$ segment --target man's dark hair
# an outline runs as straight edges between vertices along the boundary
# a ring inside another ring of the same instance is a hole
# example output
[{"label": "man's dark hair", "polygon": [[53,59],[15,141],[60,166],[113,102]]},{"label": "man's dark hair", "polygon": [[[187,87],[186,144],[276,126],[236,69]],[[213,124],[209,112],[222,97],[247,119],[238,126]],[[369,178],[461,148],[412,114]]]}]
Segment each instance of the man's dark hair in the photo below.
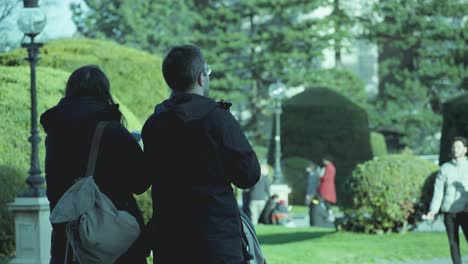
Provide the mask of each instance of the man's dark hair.
[{"label": "man's dark hair", "polygon": [[196,82],[198,77],[205,69],[205,60],[201,51],[198,47],[191,45],[183,45],[172,47],[164,59],[162,66],[163,75],[167,84],[173,91],[184,92],[190,90]]},{"label": "man's dark hair", "polygon": [[463,137],[459,136],[456,137],[455,136],[451,143],[452,145],[457,141],[458,141],[462,142],[465,147],[467,147],[467,139]]}]

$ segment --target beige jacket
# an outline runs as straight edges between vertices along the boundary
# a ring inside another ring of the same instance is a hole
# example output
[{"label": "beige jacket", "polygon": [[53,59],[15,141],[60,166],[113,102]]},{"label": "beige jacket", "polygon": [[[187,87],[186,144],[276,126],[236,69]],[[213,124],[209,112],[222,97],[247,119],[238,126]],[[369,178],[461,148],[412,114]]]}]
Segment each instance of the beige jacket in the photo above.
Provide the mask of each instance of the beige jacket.
[{"label": "beige jacket", "polygon": [[450,213],[455,213],[464,211],[468,211],[468,162],[466,158],[458,163],[454,160],[444,163],[441,168],[436,178],[434,186],[434,192],[430,207],[430,212],[436,215],[439,211]]}]

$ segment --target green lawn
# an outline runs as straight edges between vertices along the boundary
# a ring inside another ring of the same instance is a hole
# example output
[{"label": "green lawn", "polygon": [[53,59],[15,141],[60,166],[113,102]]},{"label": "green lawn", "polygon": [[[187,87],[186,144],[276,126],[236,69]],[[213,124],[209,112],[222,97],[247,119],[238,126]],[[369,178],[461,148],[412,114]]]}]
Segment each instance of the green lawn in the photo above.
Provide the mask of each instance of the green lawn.
[{"label": "green lawn", "polygon": [[[363,264],[380,263],[388,261],[398,261],[439,258],[449,258],[449,251],[447,239],[445,233],[416,233],[381,235],[371,235],[331,231],[327,229],[313,228],[290,228],[260,225],[255,228],[263,250],[269,264],[305,264],[316,263],[325,264],[330,263]],[[468,247],[462,238],[462,255],[468,255]]]},{"label": "green lawn", "polygon": [[[381,235],[371,235],[342,232],[335,232],[328,229],[312,228],[292,228],[258,225],[256,231],[261,244],[262,250],[269,264],[309,264],[313,263],[328,264],[373,264],[403,261],[408,260],[418,260],[438,258],[449,258],[449,249],[445,233],[416,233]],[[461,234],[462,254],[468,256],[468,246]],[[0,258],[0,264],[8,264],[7,260]]]}]

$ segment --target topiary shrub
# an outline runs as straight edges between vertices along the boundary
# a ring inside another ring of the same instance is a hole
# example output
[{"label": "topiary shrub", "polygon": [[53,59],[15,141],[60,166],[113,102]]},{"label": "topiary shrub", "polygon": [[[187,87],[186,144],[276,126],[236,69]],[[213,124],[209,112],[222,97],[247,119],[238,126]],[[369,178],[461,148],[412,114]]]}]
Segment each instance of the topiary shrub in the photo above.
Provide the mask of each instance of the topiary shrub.
[{"label": "topiary shrub", "polygon": [[[29,170],[30,162],[30,143],[27,141],[30,136],[30,101],[29,88],[30,82],[29,77],[30,72],[29,67],[17,66],[19,67],[10,67],[0,66],[0,113],[2,122],[0,122],[0,166],[9,170],[6,172],[0,171],[0,175],[18,175],[25,176]],[[55,105],[63,95],[63,92],[69,73],[60,70],[49,68],[37,67],[37,76],[38,113],[43,113],[46,109]],[[128,124],[140,128],[141,124],[140,121],[136,120],[126,106],[122,104],[121,108],[127,120]],[[42,140],[39,144],[39,158],[41,162],[41,167],[44,171],[44,164],[45,154],[44,141],[45,135],[40,125],[39,127]],[[9,187],[8,181],[2,178],[1,185]],[[16,169],[19,173],[12,173],[10,168]],[[23,176],[21,185],[25,185]],[[0,255],[9,253],[0,251]],[[0,215],[0,219],[3,220],[3,215]]]},{"label": "topiary shrub", "polygon": [[4,255],[8,256],[14,253],[15,248],[14,215],[7,209],[7,204],[13,202],[15,197],[26,189],[27,186],[25,182],[26,177],[26,173],[18,170],[18,169],[2,165],[0,165],[0,183],[1,181],[0,190],[0,256]]},{"label": "topiary shrub", "polygon": [[[149,115],[153,113],[155,104],[159,103],[168,96],[168,90],[162,76],[161,63],[161,59],[146,52],[124,46],[108,41],[80,38],[65,39],[55,40],[48,43],[40,50],[41,59],[38,65],[44,67],[48,67],[63,70],[69,75],[72,71],[81,66],[89,64],[96,64],[100,66],[109,78],[113,95],[115,95],[119,102],[128,106],[138,119],[140,123],[143,123]],[[27,55],[25,49],[18,49],[11,52],[0,55],[0,65],[16,66],[19,65],[27,65],[23,58]],[[40,74],[37,79],[40,80]]]},{"label": "topiary shrub", "polygon": [[[336,181],[337,195],[337,203],[342,206],[350,206],[352,200],[349,188],[346,183],[356,165],[372,158],[367,115],[366,111],[342,95],[325,88],[311,88],[285,101],[281,118],[282,154],[284,159],[292,157],[303,157],[323,166],[322,159],[326,154],[332,155],[337,169]],[[270,145],[269,161],[273,161],[274,143],[272,138]]]},{"label": "topiary shrub", "polygon": [[357,166],[353,173],[350,183],[353,194],[353,212],[352,223],[348,228],[359,226],[365,232],[378,233],[382,232],[403,231],[407,229],[409,221],[416,212],[424,195],[423,188],[429,187],[428,181],[439,168],[431,162],[408,154],[395,154],[391,155],[382,156],[374,160],[366,162]]},{"label": "topiary shrub", "polygon": [[304,158],[300,157],[292,157],[283,160],[282,165],[284,173],[284,179],[291,189],[291,192],[289,196],[289,203],[295,205],[304,204],[304,200],[305,196],[307,175],[305,170],[306,166],[308,166],[310,161]]},{"label": "topiary shrub", "polygon": [[387,153],[387,147],[386,143],[385,138],[381,133],[375,132],[371,132],[370,135],[370,143],[372,151],[373,157],[377,157],[379,156],[386,155]]},{"label": "topiary shrub", "polygon": [[365,88],[365,84],[363,80],[349,70],[333,68],[334,69],[320,69],[314,70],[311,74],[307,74],[304,81],[310,87],[325,87],[345,96],[355,103],[362,107],[366,107],[368,98]]},{"label": "topiary shrub", "polygon": [[[29,76],[30,72],[29,67],[8,67],[0,66],[0,113],[2,122],[0,122],[0,165],[17,168],[27,173],[30,165],[30,150],[31,146],[27,139],[30,137],[30,122],[31,122],[29,86],[30,84]],[[37,70],[37,85],[38,107],[38,113],[42,113],[46,109],[55,105],[62,96],[68,74],[63,71],[39,67]],[[44,141],[45,135],[40,128],[40,136],[42,140],[39,145],[39,156],[41,163],[41,168],[44,169],[44,152],[45,154]]]},{"label": "topiary shrub", "polygon": [[442,131],[440,142],[439,161],[440,165],[450,160],[451,158],[451,142],[455,136],[462,136],[468,139],[468,121],[466,117],[468,114],[468,95],[462,95],[451,99],[444,103],[442,109],[443,120]]}]

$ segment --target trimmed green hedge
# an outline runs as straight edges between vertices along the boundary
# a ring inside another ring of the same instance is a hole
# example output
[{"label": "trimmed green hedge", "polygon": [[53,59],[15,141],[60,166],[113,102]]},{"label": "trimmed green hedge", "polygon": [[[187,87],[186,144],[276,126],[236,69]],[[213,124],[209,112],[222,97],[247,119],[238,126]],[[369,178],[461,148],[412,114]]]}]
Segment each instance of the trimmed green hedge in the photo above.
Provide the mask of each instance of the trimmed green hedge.
[{"label": "trimmed green hedge", "polygon": [[[130,107],[132,111],[142,124],[148,116],[153,113],[155,104],[159,103],[168,96],[168,89],[162,76],[161,65],[161,59],[146,52],[124,46],[108,41],[80,38],[55,40],[50,42],[40,49],[41,55],[41,59],[38,65],[63,70],[69,74],[78,67],[88,64],[96,64],[100,66],[109,78],[113,94],[118,98],[121,103]],[[0,65],[14,66],[21,65],[27,65],[23,58],[27,55],[25,49],[18,49],[11,52],[0,55]]]},{"label": "trimmed green hedge", "polygon": [[[334,157],[337,170],[336,180],[338,204],[348,207],[351,203],[351,197],[346,183],[356,165],[372,158],[368,122],[366,111],[339,93],[325,88],[313,88],[305,91],[285,101],[281,118],[282,154],[284,159],[295,157],[304,157],[321,165],[324,155],[329,154]],[[274,151],[274,147],[270,147],[270,162]],[[269,146],[274,146],[272,140]]]},{"label": "trimmed green hedge", "polygon": [[383,135],[383,134],[376,132],[371,132],[370,135],[370,141],[373,157],[375,157],[385,155],[387,154],[387,147],[386,143],[385,138]]},{"label": "trimmed green hedge", "polygon": [[444,103],[442,109],[443,118],[442,133],[440,143],[439,160],[439,164],[443,164],[451,159],[451,142],[455,136],[462,136],[468,139],[468,119],[466,118],[468,115],[468,95],[462,95],[451,99]]},{"label": "trimmed green hedge", "polygon": [[[112,92],[118,102],[127,122],[127,127],[131,130],[140,130],[143,122],[153,111],[154,105],[162,101],[168,94],[161,72],[161,60],[147,53],[117,45],[111,42],[83,39],[65,39],[51,42],[41,49],[41,60],[38,65],[37,74],[38,111],[39,115],[47,109],[56,105],[63,95],[67,79],[73,70],[85,64],[98,64],[106,73],[110,79]],[[23,59],[26,55],[24,50],[19,49],[9,53],[0,54],[0,111],[2,119],[0,126],[0,168],[0,176],[5,174],[14,175],[16,179],[21,179],[19,185],[26,187],[24,181],[29,170],[30,146],[28,139],[30,135],[30,68]],[[150,193],[137,197],[146,219],[151,215]],[[9,254],[13,241],[11,237],[4,239],[8,234],[0,233],[0,254]],[[9,232],[5,226],[12,226],[11,218],[6,211],[0,211],[1,231]],[[11,193],[18,194],[16,190],[2,180],[0,192],[7,194]],[[40,141],[39,158],[43,170],[45,156],[44,141]],[[40,127],[40,137],[44,139],[45,135]],[[15,195],[7,197],[12,201]],[[11,174],[12,170],[19,173]]]},{"label": "trimmed green hedge", "polygon": [[414,221],[414,216],[420,208],[422,201],[426,204],[432,195],[430,185],[433,181],[434,174],[440,169],[431,162],[408,154],[396,154],[390,155],[382,156],[374,160],[361,164],[354,170],[350,185],[353,193],[353,212],[354,216],[350,219],[352,223],[347,227],[351,229],[377,233],[397,231],[406,231],[410,221]]}]

